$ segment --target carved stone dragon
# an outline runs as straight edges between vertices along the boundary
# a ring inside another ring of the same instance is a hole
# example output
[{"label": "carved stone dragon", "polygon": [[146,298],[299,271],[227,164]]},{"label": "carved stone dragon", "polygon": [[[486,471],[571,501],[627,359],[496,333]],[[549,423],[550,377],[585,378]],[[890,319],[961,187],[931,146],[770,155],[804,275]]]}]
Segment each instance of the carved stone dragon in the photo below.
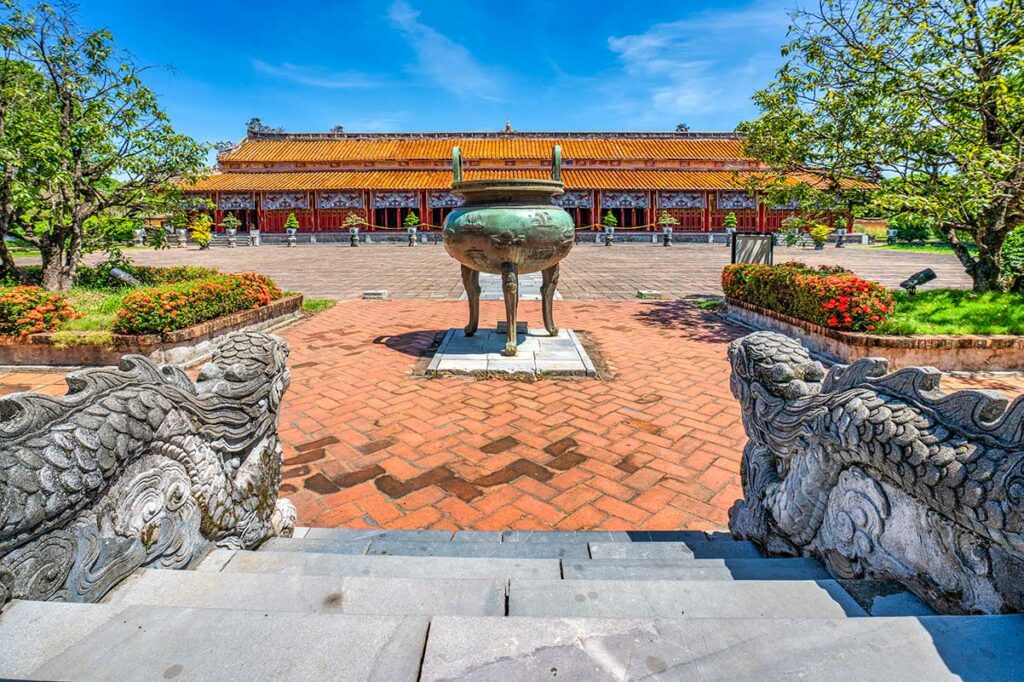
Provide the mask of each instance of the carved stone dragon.
[{"label": "carved stone dragon", "polygon": [[252,548],[272,534],[291,535],[296,513],[289,500],[278,500],[282,455],[277,433],[280,402],[289,382],[286,342],[276,336],[242,331],[226,336],[194,384],[179,368],[157,365],[142,356],[125,355],[118,367],[84,369],[67,375],[68,395],[59,398],[29,392],[0,397],[0,605],[12,598],[95,602],[139,566],[185,568],[198,562],[212,547]]},{"label": "carved stone dragon", "polygon": [[931,368],[907,368],[888,374],[886,360],[870,358],[832,367],[827,374],[797,341],[775,333],[758,332],[732,342],[729,352],[732,367],[731,388],[741,406],[748,442],[743,453],[742,474],[744,497],[730,510],[730,527],[734,536],[755,541],[770,554],[818,556],[837,577],[897,579],[941,613],[979,612],[992,613],[1024,610],[1024,396],[1009,406],[1006,397],[992,391],[959,391],[948,395],[939,390],[940,372]]}]

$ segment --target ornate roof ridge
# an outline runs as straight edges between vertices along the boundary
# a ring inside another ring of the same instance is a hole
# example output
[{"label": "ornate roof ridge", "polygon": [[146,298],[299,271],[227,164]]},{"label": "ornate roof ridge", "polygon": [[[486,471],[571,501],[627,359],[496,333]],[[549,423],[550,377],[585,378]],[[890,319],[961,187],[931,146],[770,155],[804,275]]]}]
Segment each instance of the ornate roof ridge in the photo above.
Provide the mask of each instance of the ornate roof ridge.
[{"label": "ornate roof ridge", "polygon": [[741,140],[745,136],[736,132],[716,132],[613,131],[512,131],[414,132],[312,132],[250,131],[247,136],[247,140],[300,141],[315,141],[334,140],[343,141],[366,140],[412,140],[435,139],[591,139],[606,140],[610,139],[721,140]]}]

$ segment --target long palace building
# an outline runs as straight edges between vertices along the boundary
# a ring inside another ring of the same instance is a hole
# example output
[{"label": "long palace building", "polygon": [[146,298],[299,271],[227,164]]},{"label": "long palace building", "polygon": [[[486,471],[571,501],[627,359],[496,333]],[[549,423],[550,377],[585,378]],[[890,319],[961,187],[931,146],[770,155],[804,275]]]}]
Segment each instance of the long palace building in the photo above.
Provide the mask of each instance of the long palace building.
[{"label": "long palace building", "polygon": [[289,213],[295,213],[303,232],[339,232],[350,213],[358,215],[371,229],[400,229],[409,212],[415,212],[425,230],[438,229],[448,212],[461,204],[461,198],[450,191],[452,146],[461,147],[467,179],[549,177],[552,144],[562,145],[565,192],[555,200],[573,215],[579,229],[599,229],[603,217],[611,211],[621,228],[657,229],[656,220],[665,210],[679,221],[677,231],[722,231],[724,218],[732,212],[741,231],[775,231],[793,211],[790,207],[767,205],[743,187],[748,178],[765,170],[762,164],[744,153],[742,137],[734,133],[586,132],[515,132],[508,125],[503,132],[459,133],[295,133],[268,130],[257,123],[237,145],[219,152],[216,170],[187,191],[208,198],[215,207],[216,225],[230,211],[248,228],[280,233]]}]

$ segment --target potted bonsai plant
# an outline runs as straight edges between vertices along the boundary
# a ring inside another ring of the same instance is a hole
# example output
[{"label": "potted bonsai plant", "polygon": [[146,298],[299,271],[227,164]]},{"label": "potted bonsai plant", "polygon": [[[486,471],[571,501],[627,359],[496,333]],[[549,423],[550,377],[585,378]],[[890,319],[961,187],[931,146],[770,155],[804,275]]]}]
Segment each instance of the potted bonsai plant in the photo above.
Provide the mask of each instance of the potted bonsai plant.
[{"label": "potted bonsai plant", "polygon": [[300,226],[298,221],[294,212],[290,212],[284,224],[284,226],[288,235],[295,235],[298,230]]},{"label": "potted bonsai plant", "polygon": [[235,236],[242,222],[232,213],[228,213],[222,220],[222,225],[225,229],[225,233],[229,236]]},{"label": "potted bonsai plant", "polygon": [[608,210],[602,219],[602,224],[604,225],[605,237],[605,246],[611,246],[614,239],[614,231],[618,224],[616,216],[609,210]]}]

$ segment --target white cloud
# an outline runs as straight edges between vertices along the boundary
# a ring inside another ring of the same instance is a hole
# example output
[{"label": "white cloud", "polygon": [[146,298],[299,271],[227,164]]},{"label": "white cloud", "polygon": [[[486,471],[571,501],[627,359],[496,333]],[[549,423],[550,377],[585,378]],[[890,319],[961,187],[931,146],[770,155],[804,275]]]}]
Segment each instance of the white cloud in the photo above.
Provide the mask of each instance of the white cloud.
[{"label": "white cloud", "polygon": [[684,20],[653,25],[643,33],[608,37],[608,47],[618,58],[620,72],[611,78],[607,93],[616,93],[612,107],[631,124],[670,127],[691,117],[737,118],[737,113],[749,111],[749,98],[754,90],[769,83],[779,63],[778,50],[785,37],[788,18],[784,5],[759,3],[746,9],[712,10]]},{"label": "white cloud", "polygon": [[318,67],[310,67],[291,64],[286,62],[279,65],[273,65],[257,59],[252,59],[252,66],[258,72],[298,84],[313,87],[327,89],[358,89],[379,87],[383,84],[380,79],[360,72],[330,73]]},{"label": "white cloud", "polygon": [[500,100],[501,86],[497,75],[478,63],[467,48],[449,38],[432,27],[420,22],[419,13],[403,0],[396,0],[390,5],[388,17],[403,35],[416,54],[416,64],[410,69],[419,76],[431,81],[448,92],[462,96],[475,96],[483,99],[495,101]]}]

